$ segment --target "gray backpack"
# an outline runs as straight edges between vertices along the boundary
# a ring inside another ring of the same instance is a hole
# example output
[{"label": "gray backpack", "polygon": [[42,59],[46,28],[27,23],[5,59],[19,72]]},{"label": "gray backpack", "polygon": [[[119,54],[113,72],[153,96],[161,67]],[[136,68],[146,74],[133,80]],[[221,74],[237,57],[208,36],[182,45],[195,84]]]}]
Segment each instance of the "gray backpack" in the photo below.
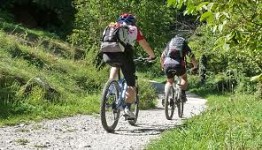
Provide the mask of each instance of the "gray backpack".
[{"label": "gray backpack", "polygon": [[104,30],[103,35],[101,39],[101,44],[100,51],[104,53],[104,52],[111,53],[120,52],[124,52],[125,48],[128,43],[128,33],[129,29],[128,26],[121,25],[115,24],[117,25],[111,25],[107,26]]}]

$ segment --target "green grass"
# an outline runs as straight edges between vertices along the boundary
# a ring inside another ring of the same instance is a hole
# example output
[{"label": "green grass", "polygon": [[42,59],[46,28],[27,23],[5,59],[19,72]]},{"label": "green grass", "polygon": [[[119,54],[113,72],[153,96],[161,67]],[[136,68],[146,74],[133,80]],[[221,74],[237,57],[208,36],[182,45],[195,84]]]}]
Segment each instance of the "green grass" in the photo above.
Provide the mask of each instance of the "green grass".
[{"label": "green grass", "polygon": [[[37,121],[44,119],[49,119],[75,115],[76,114],[90,114],[99,112],[100,93],[103,82],[105,82],[107,77],[106,70],[101,70],[98,72],[96,68],[85,59],[75,59],[76,49],[64,41],[58,39],[58,37],[53,34],[39,30],[32,30],[10,23],[3,22],[0,23],[0,126],[7,125],[14,125],[23,122],[27,122],[32,120]],[[47,92],[44,87],[33,83],[29,91],[24,92],[25,86],[29,84],[35,77],[40,77],[44,81],[58,93],[53,99],[46,98]]]},{"label": "green grass", "polygon": [[163,134],[159,140],[156,140],[150,143],[147,149],[151,150],[168,149],[186,150],[191,149],[203,150],[208,149],[251,149],[253,150],[258,149],[262,149],[262,113],[261,109],[262,105],[262,100],[256,100],[253,95],[245,95],[239,94],[232,96],[227,95],[209,94],[205,94],[205,96],[208,100],[208,107],[207,111],[200,115],[186,121],[185,124],[177,128],[163,133]]},{"label": "green grass", "polygon": [[27,123],[31,121],[40,121],[44,119],[51,119],[64,117],[68,116],[72,116],[78,114],[90,114],[88,115],[95,113],[95,114],[99,113],[99,111],[100,97],[96,94],[85,97],[79,97],[71,98],[71,101],[67,101],[66,103],[55,103],[57,104],[50,103],[43,101],[38,102],[38,104],[34,103],[33,102],[28,100],[22,103],[13,104],[7,105],[0,105],[0,126],[7,125],[14,125],[18,123]]}]

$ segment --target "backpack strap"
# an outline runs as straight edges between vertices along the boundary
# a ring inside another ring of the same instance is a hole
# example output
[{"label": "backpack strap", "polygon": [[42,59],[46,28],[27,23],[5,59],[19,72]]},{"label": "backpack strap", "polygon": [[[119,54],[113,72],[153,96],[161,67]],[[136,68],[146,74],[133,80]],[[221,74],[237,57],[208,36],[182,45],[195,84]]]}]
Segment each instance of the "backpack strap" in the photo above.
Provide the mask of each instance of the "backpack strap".
[{"label": "backpack strap", "polygon": [[107,29],[108,31],[109,26],[108,26],[104,29],[103,34],[103,35],[100,40],[100,41],[104,41],[104,39],[106,35]]},{"label": "backpack strap", "polygon": [[[125,42],[121,40],[119,36],[117,36],[117,41],[122,45],[125,47],[127,47],[128,43],[125,43]],[[119,33],[120,29],[120,28],[124,28],[125,31],[125,29],[128,30],[129,29],[128,26],[121,26],[116,29],[117,31],[116,30],[117,34],[121,34]],[[124,32],[122,33],[124,34]],[[125,35],[123,35],[123,36],[124,36]]]}]

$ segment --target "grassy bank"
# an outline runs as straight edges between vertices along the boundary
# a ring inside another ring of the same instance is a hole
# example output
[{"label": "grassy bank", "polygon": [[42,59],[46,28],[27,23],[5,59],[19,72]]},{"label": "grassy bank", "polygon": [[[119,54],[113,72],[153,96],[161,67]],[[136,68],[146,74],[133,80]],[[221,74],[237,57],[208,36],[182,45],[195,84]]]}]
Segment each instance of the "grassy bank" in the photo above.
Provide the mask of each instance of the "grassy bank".
[{"label": "grassy bank", "polygon": [[148,147],[149,150],[170,149],[184,150],[193,149],[261,149],[262,147],[262,110],[261,112],[262,100],[257,100],[251,95],[245,95],[237,94],[233,96],[225,95],[221,95],[211,94],[204,97],[208,99],[208,110],[201,115],[202,116],[197,116],[187,121],[184,125],[180,127],[166,132],[162,135],[160,139],[152,142]]}]

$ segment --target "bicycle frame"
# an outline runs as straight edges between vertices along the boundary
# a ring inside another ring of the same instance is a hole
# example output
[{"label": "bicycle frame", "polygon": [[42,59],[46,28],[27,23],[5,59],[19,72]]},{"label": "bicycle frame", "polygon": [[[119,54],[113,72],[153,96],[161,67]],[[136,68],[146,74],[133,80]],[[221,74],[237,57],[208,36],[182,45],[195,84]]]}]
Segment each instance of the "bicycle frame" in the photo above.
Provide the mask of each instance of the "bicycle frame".
[{"label": "bicycle frame", "polygon": [[122,78],[120,71],[120,67],[118,70],[118,79],[117,81],[120,88],[119,92],[119,96],[120,94],[118,101],[117,99],[117,104],[116,108],[122,110],[124,109],[125,103],[125,95],[127,88],[127,84],[124,78]]},{"label": "bicycle frame", "polygon": [[[125,95],[127,88],[127,84],[125,79],[121,76],[120,69],[118,69],[118,77],[117,81],[120,88],[119,92],[119,96],[120,95],[118,100],[117,103],[118,101],[116,108],[122,110],[124,109],[125,103]],[[138,89],[137,76],[135,76],[136,80],[136,87],[138,91]],[[137,91],[136,91],[137,93],[139,92]]]}]

